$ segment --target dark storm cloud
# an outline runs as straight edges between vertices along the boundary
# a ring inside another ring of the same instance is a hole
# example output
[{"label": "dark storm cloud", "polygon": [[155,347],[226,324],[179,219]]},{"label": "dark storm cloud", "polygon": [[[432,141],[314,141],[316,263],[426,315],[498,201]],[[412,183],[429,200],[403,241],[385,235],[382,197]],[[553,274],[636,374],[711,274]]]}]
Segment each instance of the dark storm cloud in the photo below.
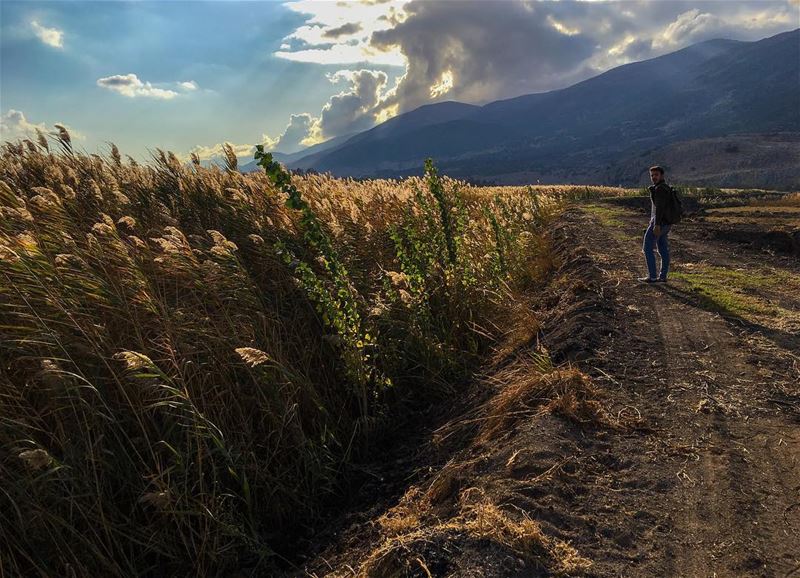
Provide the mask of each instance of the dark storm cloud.
[{"label": "dark storm cloud", "polygon": [[571,35],[558,31],[548,19],[550,8],[545,4],[528,4],[521,2],[476,2],[455,0],[446,2],[413,2],[406,7],[408,18],[391,29],[373,33],[372,45],[385,49],[397,44],[408,60],[408,70],[395,95],[403,111],[431,100],[431,86],[436,85],[448,71],[454,81],[453,89],[446,94],[446,98],[471,102],[485,101],[502,96],[545,90],[556,84],[593,54],[594,48],[591,38],[579,34]]},{"label": "dark storm cloud", "polygon": [[[398,104],[401,112],[435,100],[459,100],[475,103],[564,87],[626,62],[645,59],[676,50],[698,41],[722,37],[749,40],[759,39],[797,26],[800,12],[797,5],[788,1],[668,2],[625,1],[621,2],[447,1],[415,0],[405,7],[407,18],[390,29],[372,34],[372,45],[382,50],[398,45],[408,60],[407,73],[386,105]],[[448,92],[430,90],[447,74],[453,75],[453,86]]]},{"label": "dark storm cloud", "polygon": [[331,38],[335,39],[345,35],[351,35],[356,33],[362,30],[362,24],[354,22],[344,24],[338,27],[327,30],[322,35],[327,38]]}]

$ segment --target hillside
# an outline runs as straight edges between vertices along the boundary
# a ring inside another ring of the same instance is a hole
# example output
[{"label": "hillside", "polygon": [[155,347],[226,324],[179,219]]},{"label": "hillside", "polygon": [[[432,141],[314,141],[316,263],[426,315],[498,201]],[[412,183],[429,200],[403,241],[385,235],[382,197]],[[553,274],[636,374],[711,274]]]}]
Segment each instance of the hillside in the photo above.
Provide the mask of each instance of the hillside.
[{"label": "hillside", "polygon": [[758,188],[800,190],[800,133],[772,133],[762,134],[733,135],[676,142],[633,158],[624,159],[603,175],[603,182],[641,182],[646,168],[655,164],[663,164],[670,167],[671,173],[681,184],[695,186],[713,186],[733,188]]},{"label": "hillside", "polygon": [[[450,175],[510,181],[508,174],[536,173],[543,182],[555,182],[582,172],[588,166],[602,170],[608,184],[640,184],[631,174],[632,159],[670,144],[733,135],[745,141],[750,133],[757,142],[763,133],[800,132],[800,108],[796,100],[800,75],[800,29],[755,42],[711,40],[653,59],[621,66],[565,89],[490,103],[481,107],[454,108],[455,103],[435,104],[401,115],[320,154],[298,160],[295,166],[342,175],[370,175],[391,176],[415,173],[422,159],[433,155]],[[782,176],[800,168],[793,160],[763,174],[765,180],[785,188],[793,185]],[[686,176],[694,179],[715,178],[717,173],[694,173]]]}]

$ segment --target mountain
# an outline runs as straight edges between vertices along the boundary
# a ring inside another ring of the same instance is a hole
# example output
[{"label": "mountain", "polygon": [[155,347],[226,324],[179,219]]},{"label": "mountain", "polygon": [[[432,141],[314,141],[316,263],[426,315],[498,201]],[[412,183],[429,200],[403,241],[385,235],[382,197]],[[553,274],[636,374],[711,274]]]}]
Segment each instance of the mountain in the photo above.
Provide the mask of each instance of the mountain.
[{"label": "mountain", "polygon": [[356,142],[376,138],[385,138],[395,135],[399,135],[417,129],[464,118],[481,109],[479,106],[450,101],[422,106],[412,111],[390,119],[379,125],[352,138],[349,142]]},{"label": "mountain", "polygon": [[[307,156],[322,153],[341,145],[354,135],[353,134],[342,135],[303,149],[293,153],[285,153],[277,151],[272,151],[274,159],[288,166],[293,166],[293,163]],[[258,167],[254,159],[240,167],[241,172],[254,172]]]},{"label": "mountain", "polygon": [[461,119],[480,109],[479,106],[450,101],[429,105],[425,105],[407,113],[392,118],[368,130],[340,141],[335,145],[326,150],[318,150],[299,159],[294,160],[289,164],[293,168],[315,168],[319,160],[335,151],[347,147],[350,155],[359,155],[360,147],[371,147],[373,142],[396,138],[400,138],[404,135],[430,126]]},{"label": "mountain", "polygon": [[736,135],[800,132],[800,28],[752,43],[721,39],[703,42],[654,59],[623,65],[564,89],[473,106],[452,102],[428,105],[401,115],[326,150],[294,161],[303,167],[348,176],[397,176],[420,172],[424,158],[434,156],[443,172],[454,176],[513,181],[516,174],[520,180],[535,178],[547,181],[595,174],[615,185],[624,177],[630,185],[632,160],[679,142],[715,142],[713,138]]}]

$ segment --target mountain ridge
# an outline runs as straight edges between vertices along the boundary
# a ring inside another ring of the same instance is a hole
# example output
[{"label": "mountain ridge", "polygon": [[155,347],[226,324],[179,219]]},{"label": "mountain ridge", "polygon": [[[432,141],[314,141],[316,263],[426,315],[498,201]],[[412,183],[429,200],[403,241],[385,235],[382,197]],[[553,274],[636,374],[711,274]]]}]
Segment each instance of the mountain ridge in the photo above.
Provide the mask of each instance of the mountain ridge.
[{"label": "mountain ridge", "polygon": [[642,153],[677,142],[747,133],[800,132],[800,106],[796,106],[800,75],[800,28],[757,41],[749,42],[724,39],[708,40],[652,59],[625,64],[565,88],[490,102],[481,106],[450,102],[432,104],[407,112],[311,157],[306,156],[289,165],[344,176],[401,176],[419,172],[422,162],[428,156],[434,157],[449,175],[471,178],[485,178],[532,169],[544,173],[556,169],[562,174],[588,163],[600,166],[614,165]]}]

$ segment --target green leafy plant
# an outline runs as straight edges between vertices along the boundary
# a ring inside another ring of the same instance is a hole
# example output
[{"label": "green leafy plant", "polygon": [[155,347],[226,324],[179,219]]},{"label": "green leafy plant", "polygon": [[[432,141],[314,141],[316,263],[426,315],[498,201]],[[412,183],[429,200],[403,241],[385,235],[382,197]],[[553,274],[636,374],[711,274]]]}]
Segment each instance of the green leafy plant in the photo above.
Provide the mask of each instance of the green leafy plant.
[{"label": "green leafy plant", "polygon": [[308,263],[301,262],[286,244],[279,241],[275,245],[276,252],[281,255],[285,263],[292,266],[295,274],[314,303],[325,325],[334,332],[337,342],[341,343],[341,353],[348,379],[352,381],[358,401],[361,415],[365,417],[372,413],[371,405],[382,388],[391,385],[391,381],[382,374],[373,361],[376,340],[374,330],[371,334],[359,311],[358,295],[351,282],[347,271],[318,217],[292,181],[291,175],[269,153],[265,153],[262,145],[258,145],[255,157],[270,179],[286,196],[285,206],[300,213],[300,226],[305,241],[316,254],[316,262],[327,275],[327,284]]}]

